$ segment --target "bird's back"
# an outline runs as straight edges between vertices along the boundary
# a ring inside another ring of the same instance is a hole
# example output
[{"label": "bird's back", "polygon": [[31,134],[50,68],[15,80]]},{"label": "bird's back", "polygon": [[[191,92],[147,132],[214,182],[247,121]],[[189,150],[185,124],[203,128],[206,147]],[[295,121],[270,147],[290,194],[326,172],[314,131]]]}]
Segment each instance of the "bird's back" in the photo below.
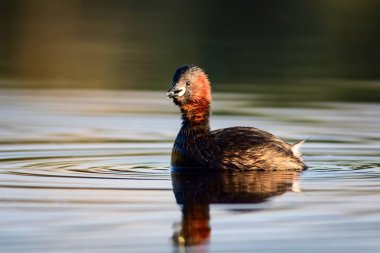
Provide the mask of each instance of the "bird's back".
[{"label": "bird's back", "polygon": [[211,131],[209,142],[211,144],[209,149],[211,152],[214,159],[210,159],[216,163],[220,163],[220,166],[227,168],[241,170],[301,170],[305,168],[305,165],[300,158],[295,155],[292,149],[292,145],[287,143],[267,132],[251,127],[234,127]]}]

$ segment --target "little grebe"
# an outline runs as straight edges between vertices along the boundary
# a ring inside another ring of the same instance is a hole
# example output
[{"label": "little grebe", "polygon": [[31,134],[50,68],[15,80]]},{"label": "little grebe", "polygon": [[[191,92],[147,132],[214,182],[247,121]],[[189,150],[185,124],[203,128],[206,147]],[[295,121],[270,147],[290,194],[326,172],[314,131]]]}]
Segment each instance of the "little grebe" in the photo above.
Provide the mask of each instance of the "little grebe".
[{"label": "little grebe", "polygon": [[173,77],[172,87],[167,94],[167,98],[172,98],[174,103],[179,106],[182,113],[182,126],[175,141],[172,152],[171,163],[174,168],[193,167],[206,168],[220,170],[303,170],[307,167],[303,162],[299,150],[303,141],[294,144],[290,144],[283,141],[270,133],[251,127],[233,127],[211,131],[209,123],[211,96],[211,88],[209,79],[203,70],[197,66],[189,65],[178,67]]}]

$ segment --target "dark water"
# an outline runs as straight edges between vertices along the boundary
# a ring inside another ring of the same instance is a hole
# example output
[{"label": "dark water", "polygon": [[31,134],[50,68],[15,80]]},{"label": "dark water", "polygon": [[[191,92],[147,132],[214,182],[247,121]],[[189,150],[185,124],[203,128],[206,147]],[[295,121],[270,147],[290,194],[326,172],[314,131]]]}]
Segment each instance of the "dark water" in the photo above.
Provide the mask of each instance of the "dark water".
[{"label": "dark water", "polygon": [[380,216],[380,130],[380,105],[367,103],[305,103],[296,107],[252,107],[257,101],[272,102],[263,97],[245,94],[215,94],[213,108],[212,129],[237,125],[247,125],[266,129],[289,141],[307,139],[303,152],[310,169],[302,174],[288,173],[260,173],[194,176],[170,174],[169,165],[171,146],[180,125],[177,109],[164,96],[163,92],[133,92],[49,90],[42,91],[20,90],[0,90],[0,252],[293,252],[379,252]]},{"label": "dark water", "polygon": [[220,0],[216,1],[186,0],[137,1],[97,0],[44,1],[0,0],[0,87],[20,88],[98,88],[151,89],[160,90],[167,89],[175,68],[182,64],[194,64],[202,66],[206,70],[218,91],[268,92],[274,95],[283,94],[289,97],[287,101],[301,100],[348,101],[380,101],[380,49],[380,2],[376,0],[347,1],[331,0],[299,1],[295,0],[237,1]]}]

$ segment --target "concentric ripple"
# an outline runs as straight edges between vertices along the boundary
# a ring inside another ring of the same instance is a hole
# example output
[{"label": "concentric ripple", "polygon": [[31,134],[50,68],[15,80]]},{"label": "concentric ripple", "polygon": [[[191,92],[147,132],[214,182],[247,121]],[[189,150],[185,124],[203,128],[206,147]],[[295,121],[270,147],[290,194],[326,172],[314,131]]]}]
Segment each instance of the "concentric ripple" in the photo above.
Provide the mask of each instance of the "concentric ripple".
[{"label": "concentric ripple", "polygon": [[[163,94],[154,92],[76,91],[1,91],[0,96],[0,223],[0,252],[77,252],[109,252],[111,248],[119,252],[175,252],[181,248],[173,248],[170,238],[173,225],[181,221],[181,211],[174,193],[169,169],[171,146],[180,126],[178,111],[163,98]],[[211,252],[256,252],[330,252],[379,252],[380,204],[380,108],[379,104],[329,103],[307,107],[281,108],[253,107],[252,102],[257,98],[246,95],[217,94],[213,108],[216,113],[212,118],[211,125],[213,129],[234,126],[253,126],[267,130],[289,141],[307,140],[302,151],[309,170],[301,174],[299,181],[295,181],[294,191],[278,195],[254,207],[229,204],[211,204],[209,214],[211,229]],[[226,184],[206,192],[199,188],[201,195],[191,195],[201,200],[225,189],[235,189]],[[244,209],[250,212],[235,212]]]},{"label": "concentric ripple", "polygon": [[[8,180],[2,182],[2,186],[6,186],[63,187],[87,188],[94,183],[96,188],[101,188],[144,189],[170,189],[170,176],[168,168],[169,162],[171,144],[167,143],[133,143],[117,144],[107,143],[77,144],[39,144],[13,145],[7,149],[3,148],[1,153],[0,164],[1,172]],[[53,186],[49,183],[42,184],[39,179],[50,176],[50,180],[54,180],[57,185]],[[80,183],[76,184],[74,179],[80,179]],[[39,181],[38,185],[33,184],[34,181]],[[83,184],[83,180],[89,184]]]}]

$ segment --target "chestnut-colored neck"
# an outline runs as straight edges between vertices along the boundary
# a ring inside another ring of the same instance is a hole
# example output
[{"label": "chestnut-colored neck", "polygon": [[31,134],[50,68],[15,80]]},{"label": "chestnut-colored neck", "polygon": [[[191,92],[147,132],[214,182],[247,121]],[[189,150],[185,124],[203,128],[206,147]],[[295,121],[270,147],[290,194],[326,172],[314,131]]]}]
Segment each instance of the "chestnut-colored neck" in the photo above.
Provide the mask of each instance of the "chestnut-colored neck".
[{"label": "chestnut-colored neck", "polygon": [[193,92],[190,100],[185,103],[180,105],[180,107],[182,114],[183,123],[183,127],[191,131],[206,132],[210,131],[209,122],[210,111],[211,95],[211,88],[210,83],[205,73],[200,72],[192,84],[192,88]]},{"label": "chestnut-colored neck", "polygon": [[210,101],[206,100],[199,100],[197,101],[190,101],[190,102],[180,106],[180,107],[182,114],[183,125],[185,128],[189,128],[196,131],[206,131],[206,132],[210,130],[209,124],[210,108]]}]

